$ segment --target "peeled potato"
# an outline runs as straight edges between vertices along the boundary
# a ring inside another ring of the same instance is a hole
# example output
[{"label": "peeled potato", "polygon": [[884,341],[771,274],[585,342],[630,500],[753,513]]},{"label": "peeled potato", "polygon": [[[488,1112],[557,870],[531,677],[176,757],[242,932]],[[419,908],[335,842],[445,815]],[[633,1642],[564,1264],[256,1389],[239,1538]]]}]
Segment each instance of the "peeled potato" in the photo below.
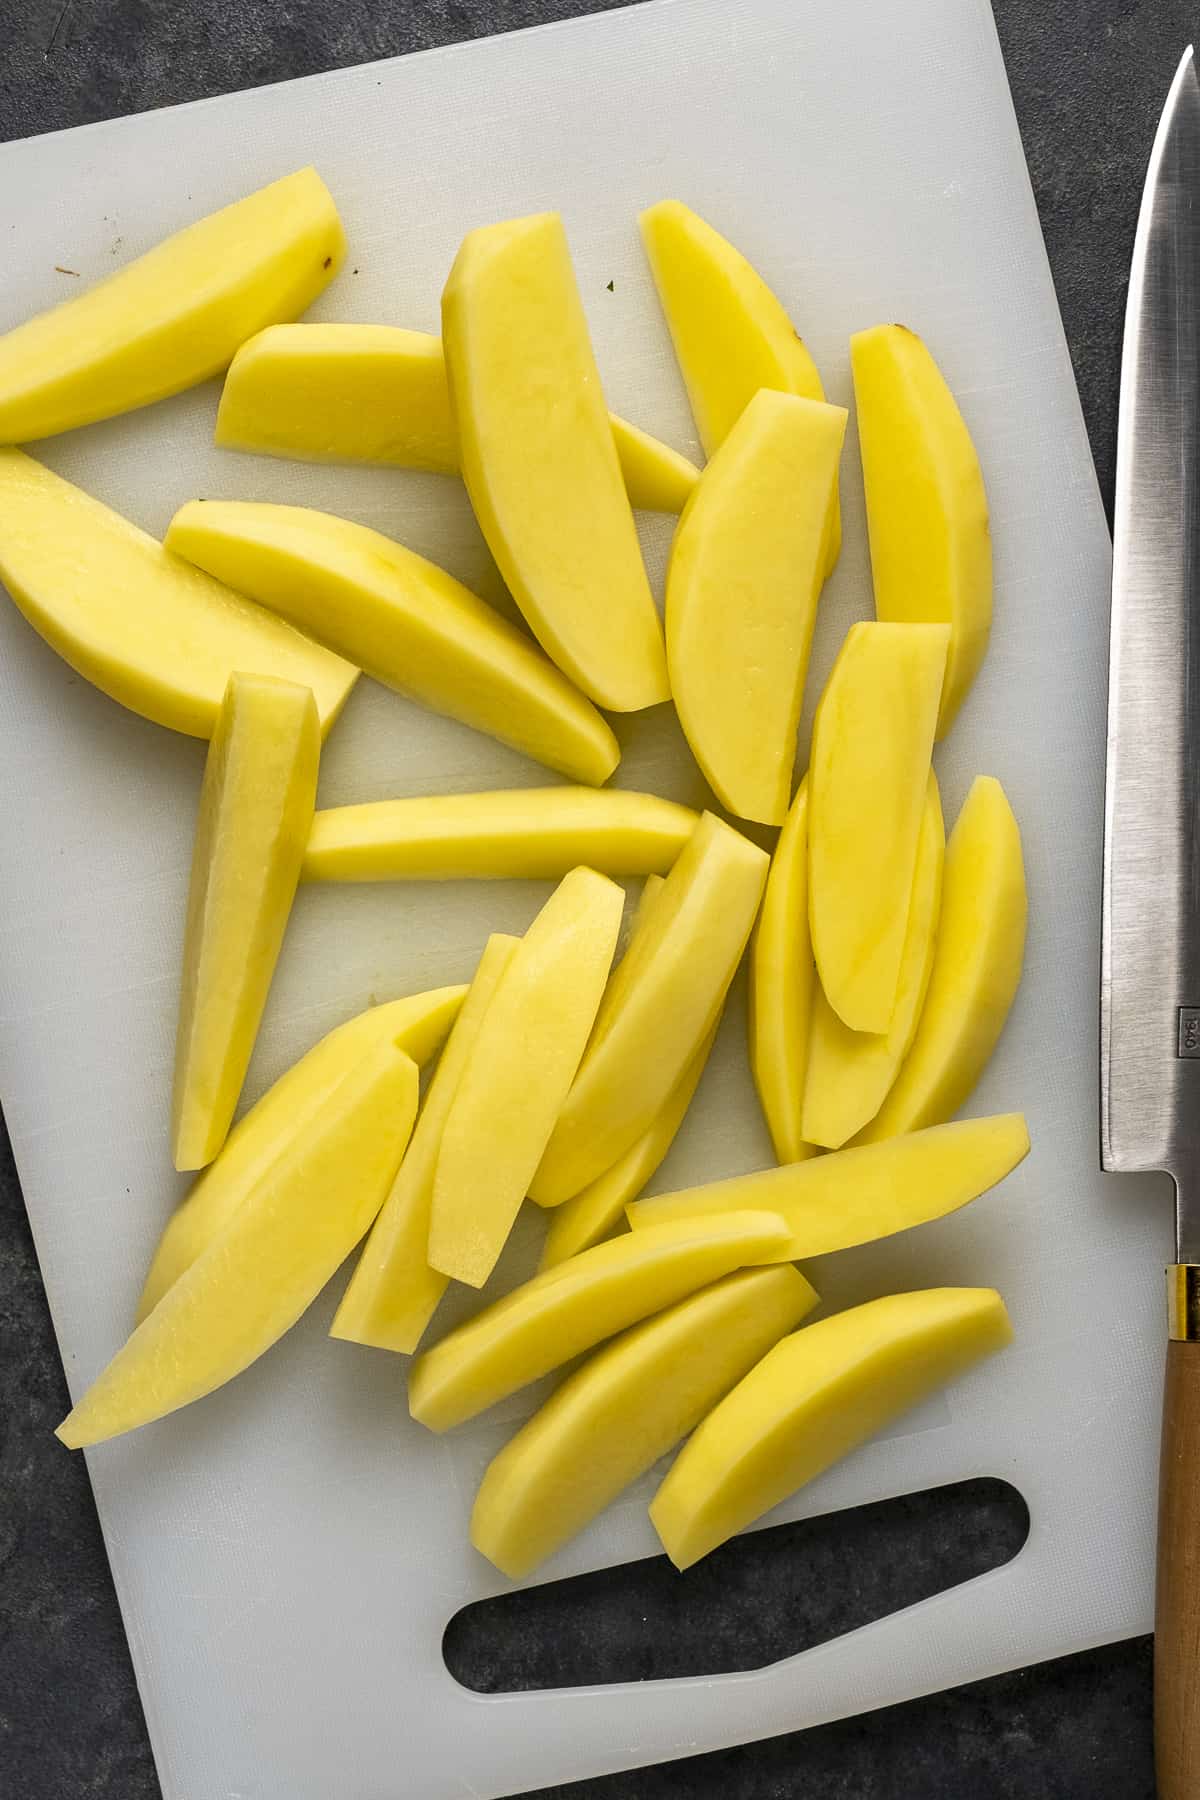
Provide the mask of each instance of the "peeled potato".
[{"label": "peeled potato", "polygon": [[597,704],[619,712],[639,710],[670,697],[663,642],[560,217],[548,212],[471,231],[461,245],[443,294],[443,343],[463,476],[484,536],[513,596],[551,659]]},{"label": "peeled potato", "polygon": [[832,671],[817,710],[809,775],[809,907],[813,949],[824,995],[843,1022],[854,1031],[886,1033],[894,1011],[949,630],[945,625],[853,625]]},{"label": "peeled potato", "polygon": [[625,1332],[596,1353],[567,1379],[489,1464],[476,1498],[471,1519],[471,1543],[508,1576],[519,1580],[580,1531],[607,1505],[683,1438],[784,1333],[791,1331],[817,1302],[817,1294],[799,1272],[787,1265],[732,1274]]},{"label": "peeled potato", "polygon": [[[215,441],[224,447],[310,461],[362,463],[457,473],[460,461],[440,337],[381,324],[321,324],[271,326],[243,345],[229,367],[218,412]],[[610,424],[630,504],[636,509],[679,513],[698,479],[699,469],[678,452],[627,421],[610,414]]]},{"label": "peeled potato", "polygon": [[305,167],[179,231],[101,282],[0,337],[0,443],[26,442],[114,416],[191,387],[223,369],[241,343],[275,321],[296,318],[336,275],[345,254],[345,238],[332,197],[314,169]]},{"label": "peeled potato", "polygon": [[957,403],[925,343],[902,325],[881,325],[853,336],[851,351],[877,618],[897,622],[941,621],[950,626],[950,642],[937,730],[939,740],[949,730],[986,653],[992,613],[992,559],[987,502],[978,457]]},{"label": "peeled potato", "polygon": [[413,1362],[408,1383],[412,1418],[439,1432],[460,1424],[598,1343],[737,1268],[777,1261],[787,1231],[778,1216],[757,1211],[726,1214],[719,1218],[677,1221],[602,1243],[532,1278],[449,1334]]},{"label": "peeled potato", "polygon": [[976,778],[947,843],[941,912],[925,1002],[911,1048],[881,1109],[855,1142],[874,1143],[951,1118],[975,1087],[999,1039],[1019,986],[1024,954],[1027,900],[1020,831],[1001,784],[992,777]]},{"label": "peeled potato", "polygon": [[787,1497],[921,1399],[1012,1340],[1011,1324],[999,1294],[988,1288],[943,1288],[885,1297],[802,1328],[776,1345],[703,1421],[680,1452],[650,1505],[650,1517],[673,1563],[684,1570]]},{"label": "peeled potato", "polygon": [[313,815],[320,749],[319,723],[311,690],[268,677],[233,674],[210,745],[201,795],[186,920],[172,1111],[173,1154],[177,1170],[196,1169],[211,1161],[226,1138],[253,1050],[294,897]]}]

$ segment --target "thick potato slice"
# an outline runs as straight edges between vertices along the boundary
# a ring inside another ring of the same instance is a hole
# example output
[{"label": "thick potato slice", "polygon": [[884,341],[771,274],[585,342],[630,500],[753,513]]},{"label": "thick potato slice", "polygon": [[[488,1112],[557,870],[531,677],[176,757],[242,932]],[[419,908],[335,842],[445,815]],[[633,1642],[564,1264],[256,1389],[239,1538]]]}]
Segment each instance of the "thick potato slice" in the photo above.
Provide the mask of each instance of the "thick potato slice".
[{"label": "thick potato slice", "polygon": [[740,1267],[779,1261],[786,1229],[778,1216],[755,1210],[695,1221],[677,1221],[602,1243],[532,1278],[455,1330],[414,1361],[408,1378],[412,1418],[439,1432],[460,1424],[616,1333]]},{"label": "thick potato slice", "polygon": [[559,879],[582,863],[609,875],[632,876],[669,871],[696,826],[698,816],[691,809],[648,793],[565,786],[546,788],[398,798],[330,809],[316,813],[302,870],[305,880],[354,881],[496,879]]},{"label": "thick potato slice", "polygon": [[593,701],[616,712],[639,710],[670,697],[664,647],[560,217],[547,213],[474,230],[463,240],[442,296],[443,343],[463,475],[479,524],[509,588],[548,655]]},{"label": "thick potato slice", "polygon": [[824,995],[837,1015],[852,1031],[886,1033],[895,1007],[949,628],[944,625],[859,624],[851,627],[816,711],[809,779],[809,904],[813,949]]},{"label": "thick potato slice", "polygon": [[876,1145],[851,1148],[776,1169],[761,1171],[631,1203],[626,1210],[633,1231],[750,1208],[773,1211],[787,1223],[790,1234],[780,1256],[794,1261],[855,1247],[946,1215],[962,1207],[1002,1180],[1029,1152],[1028,1130],[1022,1114],[1010,1114],[960,1121],[913,1132]]},{"label": "thick potato slice", "polygon": [[474,1546],[508,1576],[518,1580],[559,1549],[695,1427],[779,1339],[794,1328],[817,1302],[817,1295],[799,1271],[786,1265],[735,1272],[624,1333],[575,1370],[489,1464],[473,1507],[470,1536]]},{"label": "thick potato slice", "polygon": [[215,1161],[203,1172],[166,1225],[154,1255],[137,1308],[136,1321],[140,1323],[184,1271],[221,1232],[266,1170],[277,1160],[295,1135],[297,1123],[321,1107],[346,1074],[382,1045],[394,1044],[420,1066],[434,1056],[452,1025],[467,991],[464,986],[449,986],[374,1006],[332,1030],[280,1077],[234,1127]]},{"label": "thick potato slice", "polygon": [[706,1040],[646,1132],[617,1162],[577,1195],[552,1211],[539,1267],[546,1270],[609,1237],[625,1225],[625,1206],[639,1195],[666,1156],[685,1117],[711,1051],[715,1029]]},{"label": "thick potato slice", "polygon": [[210,745],[200,799],[185,928],[172,1109],[172,1145],[177,1170],[197,1169],[210,1162],[225,1141],[238,1101],[286,929],[313,818],[320,750],[319,724],[311,690],[268,677],[233,674]]},{"label": "thick potato slice", "polygon": [[925,343],[901,325],[883,325],[855,334],[850,343],[867,511],[876,612],[879,619],[901,622],[940,621],[952,627],[937,733],[939,739],[947,733],[983,660],[990,631],[992,607],[992,560],[987,501],[977,454],[957,404]]},{"label": "thick potato slice", "polygon": [[166,540],[168,548],[322,639],[342,645],[376,679],[440,713],[459,720],[580,781],[599,784],[611,774],[620,757],[616,739],[599,713],[522,633],[442,569],[375,531],[321,512],[273,503],[210,502],[187,503],[173,518]]},{"label": "thick potato slice", "polygon": [[941,900],[945,843],[944,825],[936,777],[930,771],[917,848],[915,869],[894,1009],[886,1032],[878,1035],[849,1030],[818,989],[814,1001],[803,1102],[803,1133],[811,1143],[837,1150],[878,1113],[916,1034],[931,974]]},{"label": "thick potato slice", "polygon": [[213,731],[231,672],[270,674],[312,689],[325,733],[338,715],[360,671],[279,618],[163,549],[155,539],[19,450],[0,447],[0,578],[26,620],[77,673],[133,712],[185,734],[208,739]]},{"label": "thick potato slice", "polygon": [[465,1065],[494,994],[520,940],[503,934],[492,934],[487,943],[428,1088],[396,1178],[369,1235],[333,1321],[330,1336],[411,1355],[416,1348],[447,1287],[449,1277],[429,1267],[427,1256],[434,1177],[443,1127]]},{"label": "thick potato slice", "polygon": [[508,964],[471,1047],[440,1136],[429,1226],[429,1266],[476,1288],[487,1280],[505,1243],[584,1053],[612,962],[624,905],[624,892],[615,882],[587,868],[568,873],[530,926]]},{"label": "thick potato slice", "polygon": [[[712,457],[759,389],[767,388],[821,402],[826,398],[816,366],[778,299],[749,261],[709,224],[679,200],[663,200],[639,216],[643,241],[705,454]],[[836,486],[828,512],[826,570],[831,572],[840,551],[840,514]]]},{"label": "thick potato slice", "polygon": [[441,341],[436,335],[384,325],[315,323],[273,326],[242,345],[227,371],[217,417],[214,442],[226,448],[309,461],[372,464],[457,474],[459,462]]},{"label": "thick potato slice", "polygon": [[818,600],[825,576],[825,525],[846,426],[845,410],[764,388],[754,396],[712,458],[679,524],[672,548],[666,583],[666,641],[672,690],[680,721],[695,758],[724,807],[744,819],[781,824],[790,803],[798,726]]},{"label": "thick potato slice", "polygon": [[647,1130],[715,1023],[754,922],[769,861],[765,853],[712,814],[706,812],[650,907],[645,931],[638,933],[614,976],[615,1001],[602,1003],[593,1038],[549,1142],[529,1194],[542,1205],[557,1205],[579,1192],[614,1163]]},{"label": "thick potato slice", "polygon": [[815,1477],[926,1396],[1012,1341],[1012,1328],[1000,1295],[988,1288],[942,1288],[884,1297],[802,1328],[776,1345],[703,1421],[680,1452],[650,1505],[650,1517],[670,1558],[680,1570],[690,1566]]},{"label": "thick potato slice", "polygon": [[750,1065],[778,1162],[785,1164],[800,1161],[815,1153],[802,1134],[802,1110],[816,981],[809,922],[808,889],[808,779],[800,785],[776,844],[751,945],[748,1024]]},{"label": "thick potato slice", "polygon": [[609,414],[614,442],[630,506],[636,510],[679,514],[698,483],[701,471],[687,458],[649,433],[615,414]]},{"label": "thick potato slice", "polygon": [[189,388],[224,369],[240,344],[270,324],[301,314],[336,274],[345,254],[345,239],[332,197],[313,168],[301,169],[169,237],[146,254],[74,298],[40,314],[0,338],[0,443],[26,442],[114,416]]},{"label": "thick potato slice", "polygon": [[879,1112],[857,1137],[858,1143],[874,1143],[950,1119],[973,1091],[997,1043],[1020,984],[1028,907],[1020,832],[1003,788],[995,778],[980,776],[974,781],[947,843],[941,908],[928,989],[913,1043]]},{"label": "thick potato slice", "polygon": [[393,1044],[384,1044],[351,1069],[312,1115],[296,1123],[292,1139],[246,1195],[222,1229],[147,1316],[57,1430],[69,1449],[94,1444],[155,1420],[213,1391],[249,1366],[296,1322],[371,1224],[395,1174],[417,1110],[417,1065]]},{"label": "thick potato slice", "polygon": [[[272,326],[242,346],[230,366],[223,389],[215,432],[216,443],[228,448],[311,461],[361,463],[459,473],[459,457],[440,337],[395,327],[364,324],[307,324]],[[609,418],[630,504],[636,509],[679,513],[698,479],[700,470],[677,451],[614,414]]]}]

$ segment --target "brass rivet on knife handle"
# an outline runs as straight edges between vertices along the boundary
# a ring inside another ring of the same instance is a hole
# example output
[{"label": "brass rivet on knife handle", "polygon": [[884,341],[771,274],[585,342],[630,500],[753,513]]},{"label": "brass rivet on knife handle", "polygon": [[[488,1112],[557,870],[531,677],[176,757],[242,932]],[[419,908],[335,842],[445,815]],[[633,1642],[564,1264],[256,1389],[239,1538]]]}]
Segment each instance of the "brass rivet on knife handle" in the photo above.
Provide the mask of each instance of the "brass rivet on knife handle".
[{"label": "brass rivet on knife handle", "polygon": [[1200,1342],[1200,1264],[1175,1264],[1167,1268],[1168,1334],[1171,1341],[1184,1342]]}]

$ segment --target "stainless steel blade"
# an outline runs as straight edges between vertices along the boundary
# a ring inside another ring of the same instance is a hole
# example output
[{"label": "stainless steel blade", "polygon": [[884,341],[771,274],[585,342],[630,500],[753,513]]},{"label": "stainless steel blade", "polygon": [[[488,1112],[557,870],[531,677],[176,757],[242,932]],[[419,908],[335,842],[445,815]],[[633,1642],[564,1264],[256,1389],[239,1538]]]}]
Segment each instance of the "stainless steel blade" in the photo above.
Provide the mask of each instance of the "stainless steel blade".
[{"label": "stainless steel blade", "polygon": [[1200,1097],[1200,84],[1190,48],[1176,73],[1156,136],[1143,197],[1131,272],[1121,378],[1112,606],[1106,805],[1101,1036],[1103,1165],[1112,1170],[1166,1169],[1177,1178],[1181,1260],[1200,1260],[1200,1178]]}]

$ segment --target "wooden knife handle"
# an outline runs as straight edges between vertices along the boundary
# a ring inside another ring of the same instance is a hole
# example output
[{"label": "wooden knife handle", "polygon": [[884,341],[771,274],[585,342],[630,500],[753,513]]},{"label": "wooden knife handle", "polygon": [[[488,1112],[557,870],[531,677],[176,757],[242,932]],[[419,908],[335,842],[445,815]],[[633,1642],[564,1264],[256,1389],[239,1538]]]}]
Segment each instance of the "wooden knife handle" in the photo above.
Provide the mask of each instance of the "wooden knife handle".
[{"label": "wooden knife handle", "polygon": [[1167,1349],[1161,1454],[1155,1642],[1155,1754],[1159,1800],[1196,1800],[1200,1793],[1200,1266],[1179,1264],[1168,1271],[1171,1340]]}]

